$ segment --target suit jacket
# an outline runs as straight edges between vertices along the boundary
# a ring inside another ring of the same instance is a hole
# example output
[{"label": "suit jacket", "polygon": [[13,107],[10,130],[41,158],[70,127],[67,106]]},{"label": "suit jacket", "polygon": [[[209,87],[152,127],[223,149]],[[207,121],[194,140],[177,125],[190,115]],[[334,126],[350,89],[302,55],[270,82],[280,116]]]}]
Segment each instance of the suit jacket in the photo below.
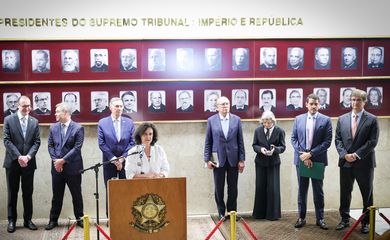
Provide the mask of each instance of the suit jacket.
[{"label": "suit jacket", "polygon": [[[338,167],[350,167],[352,166],[362,168],[371,168],[376,167],[375,151],[374,149],[377,144],[379,136],[379,128],[376,116],[373,115],[368,112],[363,111],[354,139],[352,139],[351,122],[351,112],[345,114],[339,117],[337,123],[335,139],[336,148],[339,154],[339,158]],[[351,153],[355,153],[361,158],[354,162],[350,163],[345,160],[345,155]]]},{"label": "suit jacket", "polygon": [[165,112],[166,110],[166,106],[163,104],[161,104],[159,109],[155,109],[151,104],[148,108],[149,113],[150,112]]},{"label": "suit jacket", "polygon": [[368,66],[368,68],[372,69],[379,68],[384,68],[384,64],[382,63],[376,64],[370,63]]},{"label": "suit jacket", "polygon": [[17,111],[18,110],[14,111],[10,110],[12,109],[8,109],[4,111],[4,117],[8,116],[12,114],[15,114]]},{"label": "suit jacket", "polygon": [[40,146],[40,135],[38,121],[35,117],[28,116],[27,122],[26,139],[24,139],[23,134],[18,115],[16,113],[6,117],[4,121],[4,143],[6,151],[3,166],[5,168],[10,169],[15,161],[18,162],[18,157],[28,155],[32,158],[31,159],[28,164],[27,169],[37,169],[35,156]]},{"label": "suit jacket", "polygon": [[302,108],[303,107],[299,107],[295,108],[293,104],[290,104],[286,106],[286,109],[289,110],[301,110]]},{"label": "suit jacket", "polygon": [[237,109],[237,106],[235,105],[232,106],[232,111],[235,112],[244,112],[248,110],[248,105],[244,105],[244,108],[242,109]]},{"label": "suit jacket", "polygon": [[[100,120],[98,124],[98,141],[99,147],[103,154],[103,162],[108,161],[115,157],[127,156],[127,154],[130,148],[135,145],[134,138],[133,140],[134,126],[133,121],[129,118],[125,117],[121,117],[121,138],[119,142],[116,137],[113,121],[111,115]],[[103,168],[108,168],[110,164],[106,164]]]},{"label": "suit jacket", "polygon": [[107,113],[109,112],[109,107],[107,106],[106,105],[105,109],[100,112],[99,112],[97,108],[93,109],[92,112],[92,113],[96,114]]},{"label": "suit jacket", "polygon": [[108,65],[104,64],[100,67],[98,67],[95,65],[91,67],[91,71],[94,72],[107,72],[108,70]]},{"label": "suit jacket", "polygon": [[[59,122],[55,123],[50,127],[50,131],[48,141],[48,148],[49,154],[52,160],[57,159],[64,159],[65,163],[63,166],[63,173],[74,175],[79,174],[79,171],[83,169],[83,161],[81,153],[81,149],[83,144],[84,138],[84,128],[79,124],[73,121],[71,121],[66,132],[66,134],[63,140],[61,140],[61,123]],[[57,173],[54,167],[54,165],[52,162],[51,173]]]},{"label": "suit jacket", "polygon": [[183,110],[181,107],[176,109],[177,112],[193,112],[194,110],[193,105],[190,105],[188,108]]},{"label": "suit jacket", "polygon": [[226,140],[223,132],[220,118],[219,113],[208,118],[205,143],[204,158],[205,162],[211,160],[212,152],[217,152],[218,158],[220,163],[220,167],[224,167],[226,160],[228,160],[231,166],[235,167],[238,165],[238,161],[245,160],[245,152],[242,129],[241,122],[239,117],[235,115],[230,113],[229,120],[228,136]]},{"label": "suit jacket", "polygon": [[121,63],[120,67],[120,71],[123,72],[130,72],[138,70],[137,69],[136,67],[132,66],[130,68],[126,68],[126,70]]},{"label": "suit jacket", "polygon": [[[281,163],[279,154],[283,153],[286,147],[285,144],[285,133],[283,129],[277,126],[275,126],[270,137],[267,141],[264,129],[262,125],[255,129],[253,144],[252,145],[253,149],[257,154],[255,159],[255,163],[261,166],[267,167],[270,166],[278,165]],[[272,156],[266,156],[260,152],[262,147],[263,147],[270,151],[272,145],[274,145],[274,151]]]},{"label": "suit jacket", "polygon": [[292,66],[289,62],[288,65],[288,69],[291,70],[300,70],[304,68],[303,62],[299,63],[298,65],[294,66]]},{"label": "suit jacket", "polygon": [[[274,113],[276,111],[276,107],[272,106],[271,107],[270,111]],[[260,108],[261,113],[262,112],[264,112],[264,108],[262,105]]]},{"label": "suit jacket", "polygon": [[38,108],[34,110],[35,115],[36,114],[43,115],[50,115],[51,113],[52,112],[48,109],[45,110],[47,111],[42,111],[42,110]]},{"label": "suit jacket", "polygon": [[263,70],[269,70],[276,69],[277,65],[275,64],[267,65],[263,63],[263,64],[260,65],[260,69]]},{"label": "suit jacket", "polygon": [[357,67],[357,63],[355,60],[354,62],[350,63],[352,64],[346,65],[343,63],[343,69],[356,69]]},{"label": "suit jacket", "polygon": [[306,146],[306,124],[308,112],[300,115],[295,118],[291,140],[292,145],[294,149],[294,164],[298,166],[300,161],[299,157],[300,153],[298,152],[307,152],[308,150],[312,153],[311,161],[316,162],[322,162],[326,166],[328,162],[327,157],[327,149],[330,147],[332,139],[332,128],[331,121],[329,117],[318,112],[314,129],[314,135],[311,148],[309,149]]}]

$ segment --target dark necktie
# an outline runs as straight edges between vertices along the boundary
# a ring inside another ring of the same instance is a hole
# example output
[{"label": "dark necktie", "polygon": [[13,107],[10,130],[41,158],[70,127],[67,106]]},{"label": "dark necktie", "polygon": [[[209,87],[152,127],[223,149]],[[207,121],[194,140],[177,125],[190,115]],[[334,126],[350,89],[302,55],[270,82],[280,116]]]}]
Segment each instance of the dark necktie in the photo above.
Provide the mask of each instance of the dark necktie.
[{"label": "dark necktie", "polygon": [[269,140],[270,136],[270,130],[268,127],[266,130],[266,136],[267,142]]},{"label": "dark necktie", "polygon": [[65,124],[61,124],[61,142],[63,142],[65,138],[65,131],[66,125]]}]

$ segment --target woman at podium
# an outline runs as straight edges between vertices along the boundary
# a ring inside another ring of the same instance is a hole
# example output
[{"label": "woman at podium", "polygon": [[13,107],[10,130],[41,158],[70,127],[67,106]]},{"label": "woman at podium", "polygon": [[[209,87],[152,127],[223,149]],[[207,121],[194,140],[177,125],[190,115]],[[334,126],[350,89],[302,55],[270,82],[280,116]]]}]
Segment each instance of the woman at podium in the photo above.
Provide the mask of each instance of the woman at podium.
[{"label": "woman at podium", "polygon": [[163,178],[168,176],[169,172],[169,165],[166,154],[163,148],[159,145],[155,144],[158,139],[158,133],[156,128],[154,124],[150,123],[142,123],[135,132],[134,137],[135,141],[137,145],[130,149],[127,156],[125,165],[126,179],[141,178]]}]

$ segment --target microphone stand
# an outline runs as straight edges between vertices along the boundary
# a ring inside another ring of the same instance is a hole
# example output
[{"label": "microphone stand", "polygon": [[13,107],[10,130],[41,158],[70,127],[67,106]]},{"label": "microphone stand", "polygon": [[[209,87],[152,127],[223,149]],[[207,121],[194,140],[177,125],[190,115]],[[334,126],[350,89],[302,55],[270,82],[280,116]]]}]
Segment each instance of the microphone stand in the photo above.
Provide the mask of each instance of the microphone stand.
[{"label": "microphone stand", "polygon": [[[94,170],[95,172],[95,190],[96,192],[94,193],[96,202],[96,221],[99,226],[99,200],[98,181],[98,177],[99,167],[100,167],[109,163],[126,158],[128,156],[136,154],[138,154],[141,152],[134,152],[130,154],[129,154],[126,156],[124,156],[107,161],[106,162],[98,163],[90,167],[79,171],[80,174],[82,174],[87,171],[90,170]],[[101,239],[100,238],[100,233],[98,227],[97,229],[97,240]]]}]

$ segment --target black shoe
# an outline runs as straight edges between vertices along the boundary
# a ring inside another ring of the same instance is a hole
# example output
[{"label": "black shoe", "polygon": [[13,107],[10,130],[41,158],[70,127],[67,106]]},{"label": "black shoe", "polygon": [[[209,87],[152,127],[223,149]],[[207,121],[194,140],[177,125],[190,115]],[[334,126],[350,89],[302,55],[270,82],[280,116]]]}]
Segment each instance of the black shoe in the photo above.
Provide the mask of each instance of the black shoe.
[{"label": "black shoe", "polygon": [[11,220],[8,224],[7,228],[7,232],[11,233],[15,232],[16,228],[16,223],[12,221]]},{"label": "black shoe", "polygon": [[78,219],[76,220],[77,222],[77,226],[82,227],[80,228],[84,228],[84,224],[82,219]]},{"label": "black shoe", "polygon": [[38,229],[34,223],[30,220],[26,221],[24,221],[24,227],[25,227],[31,230],[36,230]]},{"label": "black shoe", "polygon": [[362,224],[361,231],[361,233],[365,234],[369,233],[369,224]]},{"label": "black shoe", "polygon": [[320,228],[324,230],[328,230],[328,227],[325,221],[323,220],[325,219],[319,219],[321,220],[317,221],[316,225],[320,227]]},{"label": "black shoe", "polygon": [[341,230],[345,228],[349,227],[349,222],[345,221],[342,220],[336,227],[335,229],[337,230]]},{"label": "black shoe", "polygon": [[303,227],[306,223],[305,219],[299,218],[298,218],[294,226],[295,228],[299,228]]},{"label": "black shoe", "polygon": [[58,226],[58,222],[54,221],[50,221],[49,223],[45,228],[45,230],[51,230],[56,227]]}]

